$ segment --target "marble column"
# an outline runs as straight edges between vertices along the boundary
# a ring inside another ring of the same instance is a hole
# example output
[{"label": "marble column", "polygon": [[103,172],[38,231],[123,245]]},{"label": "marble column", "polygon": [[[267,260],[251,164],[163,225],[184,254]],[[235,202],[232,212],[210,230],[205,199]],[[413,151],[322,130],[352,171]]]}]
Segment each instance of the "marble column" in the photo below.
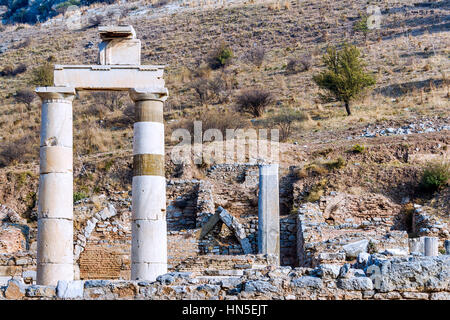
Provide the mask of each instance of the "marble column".
[{"label": "marble column", "polygon": [[132,207],[132,229],[131,280],[144,280],[155,281],[157,276],[167,273],[167,234],[166,211],[166,184],[164,172],[164,135],[163,112],[163,103],[167,97],[167,89],[130,89],[130,95],[135,103],[135,110],[136,120],[134,124],[133,153]]},{"label": "marble column", "polygon": [[40,87],[35,90],[42,100],[40,143],[40,169],[38,209],[37,260],[37,285],[56,285],[59,280],[73,280],[74,275],[73,262],[73,169],[72,104],[75,94],[74,88],[64,87]]},{"label": "marble column", "polygon": [[278,164],[271,164],[267,165],[259,165],[259,189],[258,212],[258,252],[264,254],[272,254],[278,256],[278,265],[280,262],[280,231],[279,208],[279,192],[278,169]]}]

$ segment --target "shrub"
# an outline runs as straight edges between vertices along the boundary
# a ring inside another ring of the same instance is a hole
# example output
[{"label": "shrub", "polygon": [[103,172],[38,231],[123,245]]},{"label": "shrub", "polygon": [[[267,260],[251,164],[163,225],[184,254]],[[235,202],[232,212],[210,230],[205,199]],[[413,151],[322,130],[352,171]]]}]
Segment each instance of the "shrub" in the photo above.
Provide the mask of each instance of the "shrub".
[{"label": "shrub", "polygon": [[211,69],[215,70],[218,69],[223,68],[227,66],[231,63],[233,56],[233,52],[231,48],[226,45],[227,44],[221,43],[223,44],[219,45],[216,49],[211,52],[208,58],[208,63]]},{"label": "shrub", "polygon": [[431,162],[433,163],[428,163],[423,172],[420,185],[425,191],[429,192],[433,192],[438,190],[444,187],[448,182],[450,178],[450,163],[440,162]]},{"label": "shrub", "polygon": [[362,145],[357,144],[353,146],[352,149],[353,153],[363,153],[365,151],[365,147]]},{"label": "shrub", "polygon": [[191,83],[191,88],[195,90],[194,91],[197,96],[199,101],[203,104],[207,102],[210,98],[209,89],[209,83],[208,79],[202,78],[196,80]]},{"label": "shrub", "polygon": [[366,15],[364,15],[356,22],[353,28],[354,31],[362,33],[364,36],[364,40],[367,41],[367,36],[370,31],[369,27],[368,26],[368,16]]},{"label": "shrub", "polygon": [[83,199],[87,198],[88,196],[87,194],[82,191],[78,192],[74,192],[73,195],[73,201],[74,203]]},{"label": "shrub", "polygon": [[344,102],[347,114],[351,115],[350,103],[354,99],[366,88],[375,84],[375,78],[364,70],[365,64],[360,57],[360,51],[355,46],[344,44],[342,49],[338,50],[334,47],[330,47],[327,52],[323,57],[323,61],[327,69],[312,77],[314,81],[320,88],[325,90],[332,96],[338,100]]},{"label": "shrub", "polygon": [[18,90],[14,96],[14,98],[18,103],[22,103],[26,105],[27,108],[30,112],[31,108],[31,105],[35,98],[36,98],[36,94],[32,91],[27,89],[20,89],[22,90]]},{"label": "shrub", "polygon": [[290,58],[286,66],[285,72],[288,74],[293,74],[301,72],[307,71],[311,68],[312,64],[312,57],[310,54],[307,54],[303,55],[299,58]]},{"label": "shrub", "polygon": [[231,90],[234,86],[233,85],[233,79],[224,72],[222,72],[217,75],[214,78],[210,79],[206,76],[198,78],[192,81],[190,86],[194,91],[200,103],[204,104],[214,99],[220,103],[226,102],[229,98]]},{"label": "shrub", "polygon": [[329,170],[340,169],[346,166],[346,162],[342,157],[338,157],[336,160],[332,160],[325,163],[326,166]]},{"label": "shrub", "polygon": [[29,161],[37,158],[38,152],[35,151],[39,149],[38,144],[38,138],[35,136],[25,136],[12,141],[8,142],[2,145],[0,149],[0,166],[4,167],[12,164],[21,163],[25,163]]},{"label": "shrub", "polygon": [[242,112],[246,112],[256,117],[260,117],[264,112],[267,106],[271,104],[273,101],[272,95],[267,91],[260,89],[250,89],[242,92],[237,98],[237,107],[238,111]]},{"label": "shrub", "polygon": [[291,109],[284,109],[283,111],[270,118],[265,121],[268,125],[278,127],[280,131],[280,141],[283,142],[287,140],[290,136],[292,132],[292,126],[295,122],[304,121],[309,118],[303,112]]},{"label": "shrub", "polygon": [[52,64],[46,63],[42,65],[33,69],[32,81],[31,83],[37,86],[52,86],[53,84],[53,75],[54,69]]},{"label": "shrub", "polygon": [[248,52],[245,56],[246,60],[253,64],[257,67],[261,67],[262,63],[263,63],[266,52],[263,46],[256,46],[251,49]]},{"label": "shrub", "polygon": [[6,65],[2,70],[0,73],[0,76],[15,76],[19,74],[24,73],[27,69],[26,65],[22,63],[15,68],[11,65]]},{"label": "shrub", "polygon": [[106,92],[96,92],[92,93],[92,95],[97,103],[98,103],[106,107],[111,111],[113,111],[119,109],[123,106],[123,98],[125,97],[124,93],[118,92],[104,91]]}]

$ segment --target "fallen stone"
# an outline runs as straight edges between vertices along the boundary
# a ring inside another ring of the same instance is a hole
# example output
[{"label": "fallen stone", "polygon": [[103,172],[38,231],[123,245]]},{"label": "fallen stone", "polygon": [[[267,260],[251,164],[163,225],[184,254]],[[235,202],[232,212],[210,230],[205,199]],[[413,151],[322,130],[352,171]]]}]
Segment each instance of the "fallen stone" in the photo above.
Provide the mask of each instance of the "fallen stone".
[{"label": "fallen stone", "polygon": [[57,285],[56,289],[56,293],[58,298],[67,299],[83,298],[84,285],[83,281],[79,280],[74,281],[60,280]]},{"label": "fallen stone", "polygon": [[8,281],[8,283],[6,289],[4,293],[6,299],[10,299],[17,300],[23,298],[25,294],[25,284],[16,279],[12,279]]},{"label": "fallen stone", "polygon": [[26,290],[26,296],[31,297],[47,297],[52,298],[50,297],[55,297],[56,293],[56,288],[55,286],[35,285],[31,285],[33,286],[29,286]]},{"label": "fallen stone", "polygon": [[175,281],[175,277],[169,273],[170,274],[166,274],[158,276],[156,280],[162,284],[164,284],[168,285],[174,282]]},{"label": "fallen stone", "polygon": [[357,258],[358,254],[362,252],[367,252],[369,241],[365,239],[363,240],[354,242],[343,246],[343,251],[344,249],[347,258]]},{"label": "fallen stone", "polygon": [[340,265],[332,264],[323,264],[319,265],[317,273],[319,277],[327,279],[335,279],[339,276],[341,267]]}]

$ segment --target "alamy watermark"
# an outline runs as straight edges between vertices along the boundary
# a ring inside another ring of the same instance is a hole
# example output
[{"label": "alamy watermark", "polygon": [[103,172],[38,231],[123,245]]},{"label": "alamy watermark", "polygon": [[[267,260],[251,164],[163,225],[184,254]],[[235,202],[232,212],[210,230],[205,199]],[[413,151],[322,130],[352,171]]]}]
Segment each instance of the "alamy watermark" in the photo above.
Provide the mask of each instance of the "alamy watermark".
[{"label": "alamy watermark", "polygon": [[171,137],[172,142],[179,142],[173,148],[171,154],[171,159],[174,164],[182,164],[193,163],[199,165],[204,163],[209,165],[230,163],[253,164],[264,162],[279,163],[279,156],[280,152],[279,143],[279,129],[255,129],[251,128],[243,129],[225,129],[225,137],[221,130],[217,129],[208,129],[203,132],[201,121],[195,121],[193,136],[189,130],[181,128],[174,130]]}]

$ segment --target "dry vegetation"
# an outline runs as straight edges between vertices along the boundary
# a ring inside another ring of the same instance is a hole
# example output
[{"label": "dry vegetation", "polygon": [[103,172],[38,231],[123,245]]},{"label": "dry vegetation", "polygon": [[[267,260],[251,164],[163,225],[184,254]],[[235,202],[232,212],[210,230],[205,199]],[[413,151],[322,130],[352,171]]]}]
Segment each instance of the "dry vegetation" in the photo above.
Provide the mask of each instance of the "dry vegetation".
[{"label": "dry vegetation", "polygon": [[[288,122],[286,142],[298,142],[299,146],[290,145],[283,150],[284,161],[299,165],[303,145],[316,146],[323,143],[346,139],[350,132],[360,132],[369,124],[384,126],[431,118],[442,123],[449,123],[449,46],[450,34],[445,19],[448,13],[448,4],[441,2],[441,7],[415,7],[412,0],[405,6],[387,1],[376,1],[383,13],[380,30],[374,30],[366,34],[355,29],[355,25],[362,19],[368,2],[355,0],[340,2],[307,0],[300,3],[294,1],[263,3],[255,2],[230,6],[203,8],[189,8],[166,14],[160,4],[153,7],[148,2],[149,14],[131,15],[143,8],[144,4],[135,2],[120,6],[122,12],[120,23],[132,24],[142,42],[142,64],[167,64],[165,79],[171,96],[165,106],[167,144],[171,144],[170,133],[177,127],[191,128],[193,120],[204,120],[204,127],[228,128],[249,127],[278,122],[283,111],[297,116],[294,121]],[[39,99],[33,100],[27,107],[15,98],[20,89],[33,88],[37,77],[48,81],[44,66],[55,64],[96,64],[98,36],[96,28],[88,28],[78,31],[68,31],[63,22],[54,19],[53,22],[34,26],[21,25],[7,26],[0,33],[1,42],[10,46],[0,57],[0,166],[9,166],[38,159],[38,137],[40,118]],[[75,158],[106,152],[118,155],[131,148],[132,134],[132,109],[130,97],[118,94],[82,94],[74,101],[74,134]],[[342,44],[345,40],[359,47],[368,66],[368,70],[376,76],[377,82],[374,89],[353,103],[352,116],[347,116],[340,102],[322,100],[311,77],[323,68],[321,58],[328,46]],[[252,89],[264,90],[270,97],[262,111],[237,115],[236,111],[242,104],[242,95]],[[91,25],[118,23],[96,15],[89,20]],[[444,146],[448,141],[448,134],[444,131],[438,139]],[[336,154],[330,161],[340,158]]]}]

